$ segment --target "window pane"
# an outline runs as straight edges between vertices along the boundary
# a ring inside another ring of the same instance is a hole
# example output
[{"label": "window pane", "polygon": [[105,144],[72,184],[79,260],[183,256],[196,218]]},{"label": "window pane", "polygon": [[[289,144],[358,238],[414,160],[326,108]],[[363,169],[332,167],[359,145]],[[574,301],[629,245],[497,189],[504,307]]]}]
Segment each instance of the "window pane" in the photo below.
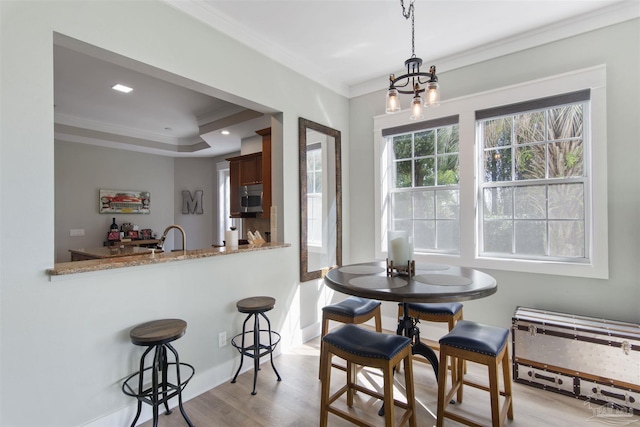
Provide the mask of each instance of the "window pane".
[{"label": "window pane", "polygon": [[458,153],[459,139],[459,125],[445,127],[437,130],[437,150],[438,154],[454,153]]},{"label": "window pane", "polygon": [[393,138],[393,151],[394,159],[406,159],[412,157],[412,137],[411,134],[397,136]]},{"label": "window pane", "polygon": [[435,185],[435,175],[434,158],[427,158],[423,159],[415,159],[415,187],[430,186]]},{"label": "window pane", "polygon": [[548,219],[584,219],[584,192],[582,183],[571,184],[551,185],[548,187],[549,207]]},{"label": "window pane", "polygon": [[546,221],[515,221],[514,225],[515,229],[515,240],[516,254],[535,255],[546,255],[547,240],[546,237]]},{"label": "window pane", "polygon": [[542,144],[533,145],[519,146],[515,148],[516,162],[516,180],[539,179],[544,179],[546,175],[546,145]]},{"label": "window pane", "polygon": [[323,172],[319,171],[314,173],[314,193],[322,193],[322,173]]},{"label": "window pane", "polygon": [[546,219],[547,206],[546,205],[546,186],[527,186],[523,187],[516,187],[514,192],[515,204],[515,218],[522,219]]},{"label": "window pane", "polygon": [[549,221],[549,228],[550,250],[550,256],[567,257],[585,257],[584,240],[584,221]]},{"label": "window pane", "polygon": [[503,149],[490,150],[485,152],[485,182],[510,181],[511,179],[511,148]]},{"label": "window pane", "polygon": [[435,130],[430,130],[428,131],[415,133],[415,149],[414,156],[419,157],[433,155],[435,154]]},{"label": "window pane", "polygon": [[411,199],[412,195],[408,192],[404,192],[400,193],[392,193],[393,217],[399,219],[405,219],[412,218],[412,206]]},{"label": "window pane", "polygon": [[459,223],[456,221],[439,221],[436,223],[437,231],[437,249],[441,250],[450,251],[459,251]]},{"label": "window pane", "polygon": [[540,111],[534,112],[514,116],[514,130],[516,142],[518,144],[524,144],[544,141],[545,130],[544,111]]},{"label": "window pane", "polygon": [[437,208],[436,217],[439,219],[457,219],[459,215],[459,190],[441,190],[436,192]]},{"label": "window pane", "polygon": [[413,221],[409,219],[410,220],[395,220],[392,222],[392,226],[394,231],[407,231],[410,237],[411,236],[413,235]]},{"label": "window pane", "polygon": [[512,121],[511,117],[508,117],[491,120],[487,120],[484,124],[484,147],[486,148],[501,147],[511,145],[512,125]]},{"label": "window pane", "polygon": [[437,157],[438,174],[437,185],[451,185],[458,184],[459,180],[459,166],[458,155],[457,154],[453,155],[446,155]]},{"label": "window pane", "polygon": [[513,230],[512,221],[490,221],[484,223],[483,231],[484,233],[484,252],[512,253]]},{"label": "window pane", "polygon": [[435,196],[435,191],[418,191],[413,193],[414,203],[414,218],[419,219],[435,219],[435,210],[434,208],[435,204],[434,200]]},{"label": "window pane", "polygon": [[411,171],[411,161],[401,161],[395,163],[395,188],[406,188],[412,186]]},{"label": "window pane", "polygon": [[583,175],[583,147],[582,140],[571,140],[562,142],[550,143],[548,147],[549,153],[549,178],[570,177],[578,177]]},{"label": "window pane", "polygon": [[483,192],[484,217],[487,219],[496,218],[513,218],[513,188],[486,188]]},{"label": "window pane", "polygon": [[571,138],[582,138],[583,132],[583,109],[581,104],[576,105],[571,105],[563,107],[555,108],[548,110],[548,140],[555,140]]},{"label": "window pane", "polygon": [[425,251],[430,251],[435,249],[435,221],[429,220],[416,220],[414,223],[415,228],[414,245],[414,252]]}]

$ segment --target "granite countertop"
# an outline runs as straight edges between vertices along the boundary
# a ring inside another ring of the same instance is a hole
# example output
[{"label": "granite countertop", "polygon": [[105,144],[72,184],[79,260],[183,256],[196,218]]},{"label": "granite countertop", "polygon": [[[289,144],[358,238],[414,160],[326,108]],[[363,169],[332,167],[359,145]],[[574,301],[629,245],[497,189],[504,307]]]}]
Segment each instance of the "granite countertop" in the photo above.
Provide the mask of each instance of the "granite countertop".
[{"label": "granite countertop", "polygon": [[121,247],[114,246],[110,247],[89,248],[73,249],[69,250],[70,253],[88,256],[98,259],[113,258],[125,256],[130,256],[150,254],[154,251],[150,248],[134,246],[129,246]]},{"label": "granite countertop", "polygon": [[[290,247],[291,243],[284,243],[272,242],[259,244],[239,245],[237,249],[232,249],[224,247],[215,247],[203,249],[170,252],[152,253],[151,249],[145,248],[149,253],[136,254],[134,257],[130,254],[100,259],[60,263],[56,263],[53,268],[45,270],[49,276],[59,276],[80,273],[136,266],[162,263],[193,259],[230,255],[240,253]],[[107,252],[110,249],[105,248]]]}]

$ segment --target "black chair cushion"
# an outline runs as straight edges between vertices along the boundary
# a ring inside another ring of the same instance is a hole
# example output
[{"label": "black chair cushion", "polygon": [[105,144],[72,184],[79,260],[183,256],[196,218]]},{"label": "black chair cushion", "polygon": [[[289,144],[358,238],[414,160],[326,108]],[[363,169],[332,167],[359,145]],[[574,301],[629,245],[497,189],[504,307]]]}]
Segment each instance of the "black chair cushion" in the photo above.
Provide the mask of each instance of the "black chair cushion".
[{"label": "black chair cushion", "polygon": [[440,344],[454,347],[474,352],[495,356],[500,352],[507,342],[509,331],[504,328],[482,324],[470,321],[461,320],[457,322],[454,328],[446,335],[439,340]]},{"label": "black chair cushion", "polygon": [[384,359],[388,360],[392,358],[399,352],[411,343],[410,339],[403,336],[376,332],[368,330],[352,324],[347,324],[332,332],[327,334],[322,338],[325,343],[329,343],[342,350],[352,354],[364,357]]},{"label": "black chair cushion", "polygon": [[350,297],[341,302],[323,307],[323,312],[331,313],[333,314],[354,317],[364,315],[370,313],[381,305],[381,302],[373,300],[357,297]]},{"label": "black chair cushion", "polygon": [[455,302],[450,303],[408,303],[408,307],[409,309],[420,313],[438,315],[454,315],[460,311],[463,307],[462,303]]}]

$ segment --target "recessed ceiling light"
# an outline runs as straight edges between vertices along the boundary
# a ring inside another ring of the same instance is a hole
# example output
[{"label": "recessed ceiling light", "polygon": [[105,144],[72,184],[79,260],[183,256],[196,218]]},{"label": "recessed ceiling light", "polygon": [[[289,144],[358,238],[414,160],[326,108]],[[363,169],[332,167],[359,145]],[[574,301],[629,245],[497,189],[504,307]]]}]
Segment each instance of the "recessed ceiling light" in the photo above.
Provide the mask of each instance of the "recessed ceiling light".
[{"label": "recessed ceiling light", "polygon": [[125,93],[128,93],[132,91],[133,89],[127,86],[121,84],[117,84],[112,87],[112,89]]},{"label": "recessed ceiling light", "polygon": [[222,130],[221,133],[223,135],[228,135],[231,133],[227,130]]}]

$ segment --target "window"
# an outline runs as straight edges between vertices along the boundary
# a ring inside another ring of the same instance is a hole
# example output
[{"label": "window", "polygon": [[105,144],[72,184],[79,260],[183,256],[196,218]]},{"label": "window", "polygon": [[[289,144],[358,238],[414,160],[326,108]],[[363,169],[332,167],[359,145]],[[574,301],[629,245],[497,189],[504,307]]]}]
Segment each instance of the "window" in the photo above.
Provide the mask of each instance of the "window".
[{"label": "window", "polygon": [[308,217],[307,234],[307,242],[309,246],[322,246],[322,235],[323,231],[322,226],[323,198],[322,171],[322,152],[321,143],[316,143],[308,146],[307,153],[307,213]]},{"label": "window", "polygon": [[375,170],[375,228],[376,257],[383,260],[386,256],[388,230],[407,230],[414,239],[414,259],[418,262],[433,262],[480,268],[608,279],[607,155],[606,66],[593,67],[444,101],[438,109],[431,109],[432,120],[419,123],[411,122],[406,113],[374,117],[375,155],[379,162]]},{"label": "window", "polygon": [[[407,231],[412,238],[415,251],[458,253],[460,244],[459,233],[459,163],[458,150],[459,136],[456,116],[435,122],[424,122],[414,126],[422,130],[389,136],[390,145],[389,174],[390,203],[389,208],[390,230]],[[404,129],[389,129],[388,133]]]},{"label": "window", "polygon": [[237,222],[235,218],[230,218],[230,208],[229,204],[230,198],[230,175],[229,162],[223,162],[217,163],[218,187],[218,221],[217,219],[218,237],[221,243],[224,238],[225,231],[230,229],[231,226],[237,226]]},{"label": "window", "polygon": [[589,90],[571,94],[477,112],[477,138],[480,149],[479,188],[479,255],[493,257],[560,260],[570,262],[588,262],[589,229],[588,225],[590,188],[584,154],[589,150],[588,130],[589,105]]}]

